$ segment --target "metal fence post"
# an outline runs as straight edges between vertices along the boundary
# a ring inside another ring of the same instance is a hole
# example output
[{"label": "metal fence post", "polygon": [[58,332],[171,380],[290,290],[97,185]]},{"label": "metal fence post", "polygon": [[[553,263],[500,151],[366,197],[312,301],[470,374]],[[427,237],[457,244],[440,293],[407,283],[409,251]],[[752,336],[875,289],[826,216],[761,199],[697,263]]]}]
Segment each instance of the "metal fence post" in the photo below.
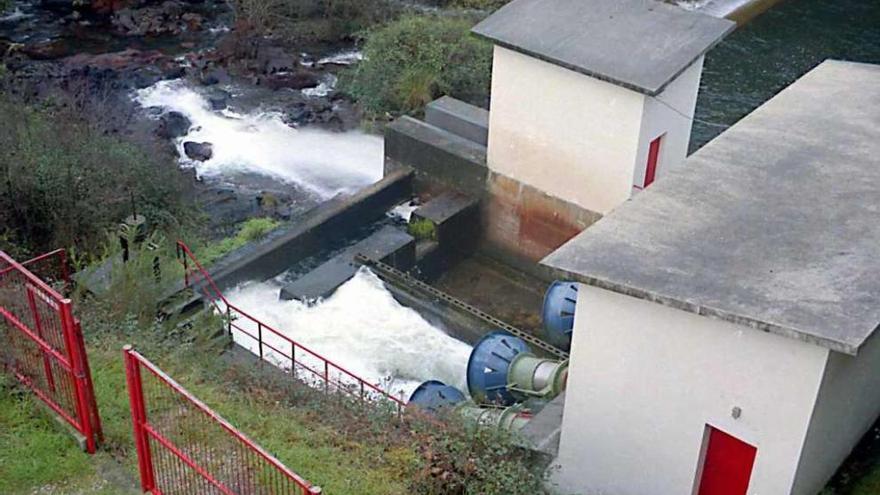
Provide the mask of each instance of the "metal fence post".
[{"label": "metal fence post", "polygon": [[146,492],[156,489],[154,472],[148,436],[144,427],[146,420],[146,410],[144,400],[142,383],[139,364],[130,345],[126,345],[123,349],[127,384],[129,395],[134,437],[137,452],[139,469],[142,489]]},{"label": "metal fence post", "polygon": [[103,432],[92,378],[90,365],[88,359],[88,354],[85,349],[81,324],[78,320],[74,318],[74,323],[75,337],[78,344],[81,345],[81,356],[85,373],[87,389],[89,396],[89,404],[93,417],[93,431],[97,436],[98,442],[103,443],[104,439]]},{"label": "metal fence post", "polygon": [[86,390],[87,386],[86,373],[80,353],[85,350],[76,339],[75,322],[72,313],[70,300],[66,299],[59,302],[59,312],[61,319],[62,331],[67,349],[67,354],[74,378],[74,390],[76,395],[77,411],[83,435],[86,437],[86,449],[89,454],[94,453],[96,449],[95,436],[92,427],[92,416],[89,412],[89,394]]},{"label": "metal fence post", "polygon": [[258,333],[258,339],[259,355],[261,363],[260,362],[261,366],[264,359],[263,340],[262,323],[259,321],[257,321]]}]

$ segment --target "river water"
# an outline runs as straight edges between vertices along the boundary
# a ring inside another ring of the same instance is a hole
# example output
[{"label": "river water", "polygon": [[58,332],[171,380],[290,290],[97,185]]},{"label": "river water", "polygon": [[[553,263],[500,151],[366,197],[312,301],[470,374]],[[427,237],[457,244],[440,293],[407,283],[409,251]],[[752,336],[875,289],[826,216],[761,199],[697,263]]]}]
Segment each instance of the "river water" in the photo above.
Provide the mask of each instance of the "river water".
[{"label": "river water", "polygon": [[691,142],[691,151],[697,149],[818,64],[829,58],[870,63],[880,63],[880,0],[789,0],[776,6],[734,33],[707,54],[696,113]]}]

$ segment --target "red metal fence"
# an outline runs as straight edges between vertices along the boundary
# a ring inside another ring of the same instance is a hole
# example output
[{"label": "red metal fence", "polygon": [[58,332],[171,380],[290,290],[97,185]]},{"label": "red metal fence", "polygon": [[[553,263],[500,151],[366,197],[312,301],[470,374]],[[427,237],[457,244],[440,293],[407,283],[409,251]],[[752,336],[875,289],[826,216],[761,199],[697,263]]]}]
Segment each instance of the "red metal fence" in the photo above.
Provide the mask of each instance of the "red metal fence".
[{"label": "red metal fence", "polygon": [[229,495],[301,495],[321,493],[321,489],[303,479],[261,448],[140,354],[127,345],[124,350],[125,366],[142,488],[153,494],[172,495],[218,494]]},{"label": "red metal fence", "polygon": [[84,437],[87,451],[93,454],[102,436],[99,416],[94,394],[89,366],[79,323],[73,316],[71,302],[50,285],[53,281],[58,284],[69,285],[65,254],[64,250],[56,250],[20,264],[0,250],[0,338],[2,342],[0,357],[4,367]]},{"label": "red metal fence", "polygon": [[399,417],[405,407],[406,403],[374,384],[367,381],[310,349],[296,342],[277,330],[237,307],[229,302],[186,244],[178,240],[177,255],[184,267],[186,286],[200,292],[204,298],[211,302],[218,312],[226,316],[229,333],[243,346],[250,349],[262,359],[268,361],[290,372],[293,376],[327,391],[337,390],[364,401],[379,400],[387,400],[395,409]]}]

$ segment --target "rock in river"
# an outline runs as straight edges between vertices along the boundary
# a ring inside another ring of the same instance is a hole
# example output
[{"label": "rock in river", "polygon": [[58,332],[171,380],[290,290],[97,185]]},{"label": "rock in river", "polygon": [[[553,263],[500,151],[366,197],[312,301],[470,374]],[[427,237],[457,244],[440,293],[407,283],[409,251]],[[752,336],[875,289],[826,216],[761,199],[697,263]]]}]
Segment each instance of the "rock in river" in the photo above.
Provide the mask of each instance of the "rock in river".
[{"label": "rock in river", "polygon": [[201,161],[209,160],[212,156],[213,152],[211,143],[205,142],[200,143],[191,141],[184,142],[184,153],[191,159]]},{"label": "rock in river", "polygon": [[190,121],[187,117],[180,113],[175,111],[164,113],[160,118],[160,125],[157,131],[157,133],[160,137],[168,139],[173,139],[187,134],[191,125]]}]

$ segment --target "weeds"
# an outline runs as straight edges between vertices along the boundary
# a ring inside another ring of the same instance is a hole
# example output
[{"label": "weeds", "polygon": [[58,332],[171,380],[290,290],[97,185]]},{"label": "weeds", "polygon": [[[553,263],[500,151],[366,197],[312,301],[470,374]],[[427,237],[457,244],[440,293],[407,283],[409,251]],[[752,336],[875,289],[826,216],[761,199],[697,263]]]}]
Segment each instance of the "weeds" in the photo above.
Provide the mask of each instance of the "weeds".
[{"label": "weeds", "polygon": [[407,229],[410,234],[411,235],[418,240],[437,240],[436,225],[431,220],[425,219],[420,219],[412,221],[408,224]]},{"label": "weeds", "polygon": [[269,218],[251,218],[240,225],[236,235],[228,237],[216,242],[211,242],[196,249],[196,253],[197,257],[204,266],[208,266],[232,251],[238,249],[251,242],[261,239],[270,232],[280,226],[282,222]]}]

